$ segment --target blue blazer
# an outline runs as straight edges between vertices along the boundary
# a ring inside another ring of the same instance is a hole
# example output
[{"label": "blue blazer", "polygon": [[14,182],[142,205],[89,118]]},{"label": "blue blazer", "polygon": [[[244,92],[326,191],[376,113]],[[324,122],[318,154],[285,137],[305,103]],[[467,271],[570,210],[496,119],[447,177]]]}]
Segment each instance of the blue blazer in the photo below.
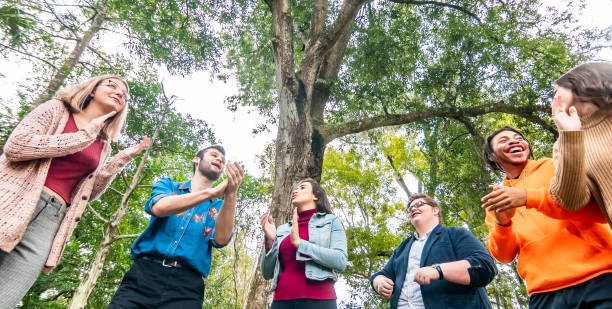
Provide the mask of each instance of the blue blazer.
[{"label": "blue blazer", "polygon": [[[471,309],[492,308],[486,291],[485,287],[498,273],[493,259],[478,239],[465,229],[453,227],[446,227],[440,224],[433,229],[427,240],[422,252],[420,264],[421,267],[442,263],[467,259],[471,266],[468,270],[470,277],[470,285],[464,285],[453,283],[446,280],[436,280],[428,285],[421,285],[421,292],[426,309],[450,308]],[[371,276],[370,281],[373,289],[373,279],[379,275],[383,275],[390,279],[394,282],[394,289],[390,301],[390,309],[397,308],[399,299],[406,275],[408,264],[409,252],[415,237],[411,235],[395,249],[391,257],[383,269]]]}]

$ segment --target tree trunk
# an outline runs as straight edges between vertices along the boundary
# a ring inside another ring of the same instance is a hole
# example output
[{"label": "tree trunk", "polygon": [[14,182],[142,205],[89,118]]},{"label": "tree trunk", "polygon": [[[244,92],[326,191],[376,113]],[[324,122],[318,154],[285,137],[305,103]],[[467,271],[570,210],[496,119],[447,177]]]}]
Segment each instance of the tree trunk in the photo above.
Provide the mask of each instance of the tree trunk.
[{"label": "tree trunk", "polygon": [[51,99],[55,93],[59,90],[68,76],[77,64],[85,49],[89,44],[94,35],[100,30],[107,17],[107,13],[97,5],[97,12],[93,19],[91,24],[87,30],[83,33],[82,37],[77,39],[77,42],[74,48],[68,57],[54,74],[46,88],[43,91],[32,103],[30,107],[30,110],[43,103]]},{"label": "tree trunk", "polygon": [[[135,173],[129,186],[123,196],[119,207],[109,220],[109,226],[103,235],[102,240],[88,269],[83,275],[80,283],[72,297],[68,309],[81,309],[86,307],[88,298],[96,284],[97,280],[102,272],[105,261],[113,242],[124,237],[117,235],[120,225],[128,206],[130,198],[140,182],[140,177],[149,156],[151,148],[158,135],[161,125],[158,126],[155,131],[150,143],[145,152]],[[164,122],[163,119],[160,124]],[[166,113],[162,113],[164,116]]]}]

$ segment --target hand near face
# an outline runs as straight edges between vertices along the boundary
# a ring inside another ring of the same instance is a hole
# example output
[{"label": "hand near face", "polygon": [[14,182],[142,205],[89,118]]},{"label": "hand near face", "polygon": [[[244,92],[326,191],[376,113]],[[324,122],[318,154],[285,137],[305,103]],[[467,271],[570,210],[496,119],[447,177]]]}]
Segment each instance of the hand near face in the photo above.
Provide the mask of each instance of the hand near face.
[{"label": "hand near face", "polygon": [[115,111],[113,111],[109,113],[95,118],[89,122],[88,127],[93,127],[94,131],[99,132],[102,128],[104,125],[106,120],[118,113]]},{"label": "hand near face", "polygon": [[394,282],[390,279],[382,275],[377,275],[373,281],[373,285],[376,292],[384,299],[390,299],[391,296],[393,291],[394,286]]},{"label": "hand near face", "polygon": [[438,280],[439,278],[439,274],[438,272],[435,268],[427,266],[421,268],[416,271],[414,279],[415,282],[421,285],[428,285],[434,280]]},{"label": "hand near face", "polygon": [[124,151],[130,156],[134,156],[140,153],[146,148],[150,145],[150,140],[147,136],[143,136],[142,140],[137,144],[125,149]]},{"label": "hand near face", "polygon": [[552,113],[553,119],[559,131],[574,131],[581,130],[581,122],[576,109],[574,106],[570,106],[566,99],[560,95],[556,95],[552,103]]},{"label": "hand near face", "polygon": [[293,245],[297,248],[299,248],[300,243],[301,239],[299,235],[299,225],[298,220],[297,207],[295,207],[293,211],[292,225],[291,229],[290,240]]},{"label": "hand near face", "polygon": [[236,162],[229,162],[226,166],[226,171],[227,179],[228,183],[226,189],[226,194],[236,194],[240,185],[243,180],[244,176],[244,166]]}]

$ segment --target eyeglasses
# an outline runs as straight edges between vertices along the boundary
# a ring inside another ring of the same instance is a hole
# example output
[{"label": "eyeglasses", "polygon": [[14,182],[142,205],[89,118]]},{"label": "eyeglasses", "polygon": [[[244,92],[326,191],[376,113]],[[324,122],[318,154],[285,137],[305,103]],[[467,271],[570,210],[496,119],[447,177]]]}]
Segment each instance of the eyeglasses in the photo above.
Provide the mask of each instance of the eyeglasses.
[{"label": "eyeglasses", "polygon": [[[107,86],[114,90],[120,89],[119,85],[111,79],[109,79],[107,84],[105,85]],[[125,91],[121,91],[121,93],[126,103],[127,102],[130,100],[130,94]]]},{"label": "eyeglasses", "polygon": [[410,212],[415,208],[419,208],[423,206],[423,205],[427,205],[433,207],[433,206],[423,201],[417,201],[413,203],[408,207],[408,212]]}]

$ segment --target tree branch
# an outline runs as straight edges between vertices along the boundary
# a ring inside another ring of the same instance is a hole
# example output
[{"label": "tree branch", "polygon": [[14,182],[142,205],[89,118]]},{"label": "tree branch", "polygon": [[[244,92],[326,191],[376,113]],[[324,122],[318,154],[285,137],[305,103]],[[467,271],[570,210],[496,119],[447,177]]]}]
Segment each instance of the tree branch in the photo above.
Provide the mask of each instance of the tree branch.
[{"label": "tree branch", "polygon": [[466,14],[470,16],[478,21],[478,23],[482,23],[482,22],[478,16],[465,8],[457,5],[455,5],[448,3],[436,1],[424,1],[404,0],[388,0],[391,2],[402,4],[426,5],[432,5],[450,8],[457,10]]},{"label": "tree branch", "polygon": [[484,148],[485,140],[483,136],[482,136],[478,130],[470,120],[466,117],[456,117],[455,119],[461,122],[466,128],[470,134],[473,138],[476,145],[481,152]]},{"label": "tree branch", "polygon": [[319,36],[323,30],[325,25],[328,8],[328,0],[316,0],[314,4],[313,12],[310,25],[309,36],[309,41]]},{"label": "tree branch", "polygon": [[103,217],[88,203],[87,206],[87,207],[95,216],[106,224],[110,223],[109,222],[109,220]]},{"label": "tree branch", "polygon": [[112,238],[115,240],[123,239],[128,238],[135,238],[139,236],[141,234],[124,234],[122,235],[116,235]]},{"label": "tree branch", "polygon": [[108,64],[112,63],[105,57],[101,54],[101,52],[94,48],[88,45],[87,48],[94,53],[102,60]]},{"label": "tree branch", "polygon": [[392,156],[388,153],[386,156],[394,172],[394,177],[397,182],[407,195],[409,199],[412,194],[408,188],[401,174],[396,168],[393,162]]},{"label": "tree branch", "polygon": [[55,70],[59,70],[58,69],[55,65],[44,59],[34,55],[27,52],[16,49],[6,45],[0,43],[0,47],[8,49],[16,52],[29,57],[39,60],[43,62],[51,67]]},{"label": "tree branch", "polygon": [[516,115],[541,125],[551,132],[555,132],[554,128],[536,114],[549,112],[550,107],[542,105],[516,106],[509,105],[502,102],[471,107],[458,108],[454,107],[429,108],[419,111],[402,114],[395,114],[376,116],[348,122],[340,124],[326,124],[317,127],[318,131],[323,136],[325,144],[337,138],[347,135],[361,132],[376,128],[397,125],[412,123],[432,118],[443,117],[451,118],[464,117],[474,117],[496,112]]},{"label": "tree branch", "polygon": [[327,35],[322,36],[318,36],[312,45],[307,51],[302,62],[302,67],[307,67],[316,60],[320,58],[328,52],[339,38],[347,31],[350,24],[355,18],[359,10],[367,0],[345,0],[337,18],[331,26]]}]

